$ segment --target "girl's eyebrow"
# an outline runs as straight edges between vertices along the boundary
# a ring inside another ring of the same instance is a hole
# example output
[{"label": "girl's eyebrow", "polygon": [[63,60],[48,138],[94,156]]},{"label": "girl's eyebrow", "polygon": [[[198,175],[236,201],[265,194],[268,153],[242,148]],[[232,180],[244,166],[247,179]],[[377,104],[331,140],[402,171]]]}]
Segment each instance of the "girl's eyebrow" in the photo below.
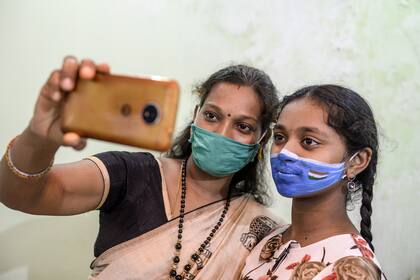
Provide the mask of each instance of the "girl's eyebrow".
[{"label": "girl's eyebrow", "polygon": [[273,130],[285,130],[285,127],[283,125],[279,124],[275,124],[273,128]]},{"label": "girl's eyebrow", "polygon": [[[312,132],[313,133],[319,134],[320,136],[327,137],[328,135],[324,132],[319,129],[320,128],[314,127],[300,127],[296,130],[302,133]],[[273,128],[273,130],[287,130],[284,126],[280,124],[276,124]]]},{"label": "girl's eyebrow", "polygon": [[314,127],[302,127],[297,130],[300,130],[302,132],[310,132],[318,134],[324,137],[327,137],[327,134],[319,129],[320,128]]}]

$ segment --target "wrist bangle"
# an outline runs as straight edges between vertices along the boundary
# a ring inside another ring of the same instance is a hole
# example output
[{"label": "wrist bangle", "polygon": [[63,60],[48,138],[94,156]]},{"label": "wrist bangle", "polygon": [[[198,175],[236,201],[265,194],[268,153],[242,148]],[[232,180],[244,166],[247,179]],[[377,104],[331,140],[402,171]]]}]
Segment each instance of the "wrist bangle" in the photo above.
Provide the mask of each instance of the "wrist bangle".
[{"label": "wrist bangle", "polygon": [[11,140],[7,147],[4,157],[7,164],[7,165],[14,175],[15,175],[25,180],[29,180],[38,179],[42,177],[46,174],[47,174],[53,165],[54,161],[54,159],[52,159],[48,167],[41,171],[36,173],[27,173],[17,168],[12,161],[11,156],[11,150],[18,136],[15,137],[15,138]]}]

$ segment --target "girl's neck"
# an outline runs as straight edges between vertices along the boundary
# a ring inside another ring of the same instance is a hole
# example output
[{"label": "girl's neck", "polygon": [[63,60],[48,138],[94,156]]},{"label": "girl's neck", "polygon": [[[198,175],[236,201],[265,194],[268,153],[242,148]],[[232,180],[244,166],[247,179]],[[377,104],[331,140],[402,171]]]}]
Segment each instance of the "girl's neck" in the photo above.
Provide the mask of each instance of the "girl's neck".
[{"label": "girl's neck", "polygon": [[335,186],[319,195],[307,198],[297,198],[293,199],[292,208],[292,225],[283,233],[283,241],[286,242],[292,240],[299,242],[301,246],[306,246],[337,234],[354,233],[358,233],[347,214],[345,196],[341,187]]}]

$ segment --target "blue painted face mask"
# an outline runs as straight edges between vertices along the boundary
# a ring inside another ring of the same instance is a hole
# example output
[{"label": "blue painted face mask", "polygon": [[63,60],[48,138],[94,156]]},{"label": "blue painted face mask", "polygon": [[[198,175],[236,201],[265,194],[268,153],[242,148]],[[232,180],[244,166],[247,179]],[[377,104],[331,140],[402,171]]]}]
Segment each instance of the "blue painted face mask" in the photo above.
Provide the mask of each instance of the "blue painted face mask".
[{"label": "blue painted face mask", "polygon": [[255,144],[244,144],[218,134],[203,129],[193,124],[191,127],[191,136],[190,141],[192,145],[192,157],[195,163],[200,169],[209,174],[216,177],[222,177],[230,175],[237,172],[253,160],[260,146],[259,142],[263,137]]},{"label": "blue painted face mask", "polygon": [[[299,156],[285,149],[283,149],[279,154],[272,154],[270,159],[271,163],[272,176],[276,185],[277,190],[282,196],[289,197],[300,197],[309,195],[323,190],[343,179],[345,167],[345,162],[334,164],[325,163],[311,159],[299,157]],[[354,154],[350,160],[355,156]]]}]

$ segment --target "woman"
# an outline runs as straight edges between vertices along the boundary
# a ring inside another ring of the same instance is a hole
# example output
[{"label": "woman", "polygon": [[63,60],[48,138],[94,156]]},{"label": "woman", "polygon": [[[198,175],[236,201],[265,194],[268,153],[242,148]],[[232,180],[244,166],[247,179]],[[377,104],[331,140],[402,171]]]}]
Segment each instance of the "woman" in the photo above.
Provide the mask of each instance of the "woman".
[{"label": "woman", "polygon": [[[308,86],[283,99],[280,105],[280,113],[273,131],[274,139],[271,151],[271,163],[272,175],[278,191],[283,196],[292,198],[292,223],[278,228],[256,246],[247,260],[241,279],[267,280],[272,279],[381,279],[382,275],[377,261],[373,252],[371,228],[371,205],[378,153],[378,143],[377,130],[371,109],[361,96],[346,88],[334,85]],[[352,204],[358,196],[362,196],[360,234],[347,215],[346,204]]]},{"label": "woman", "polygon": [[61,109],[67,93],[74,89],[77,76],[87,79],[94,79],[96,72],[109,73],[109,67],[105,64],[96,65],[88,59],[80,63],[73,57],[66,57],[61,69],[54,71],[42,89],[36,104],[34,115],[25,131],[9,144],[0,169],[0,201],[8,207],[32,214],[55,215],[73,215],[96,209],[100,209],[100,229],[95,245],[95,259],[91,266],[93,279],[231,279],[237,277],[251,248],[272,229],[275,223],[263,206],[264,190],[258,170],[262,169],[264,146],[270,134],[269,125],[275,118],[278,102],[276,90],[269,77],[262,71],[242,65],[231,66],[218,71],[198,88],[200,102],[195,111],[193,122],[186,128],[165,157],[155,158],[148,153],[106,152],[77,162],[60,165],[52,165],[54,154],[61,145],[82,149],[86,142],[74,133],[63,134],[60,128]]}]

